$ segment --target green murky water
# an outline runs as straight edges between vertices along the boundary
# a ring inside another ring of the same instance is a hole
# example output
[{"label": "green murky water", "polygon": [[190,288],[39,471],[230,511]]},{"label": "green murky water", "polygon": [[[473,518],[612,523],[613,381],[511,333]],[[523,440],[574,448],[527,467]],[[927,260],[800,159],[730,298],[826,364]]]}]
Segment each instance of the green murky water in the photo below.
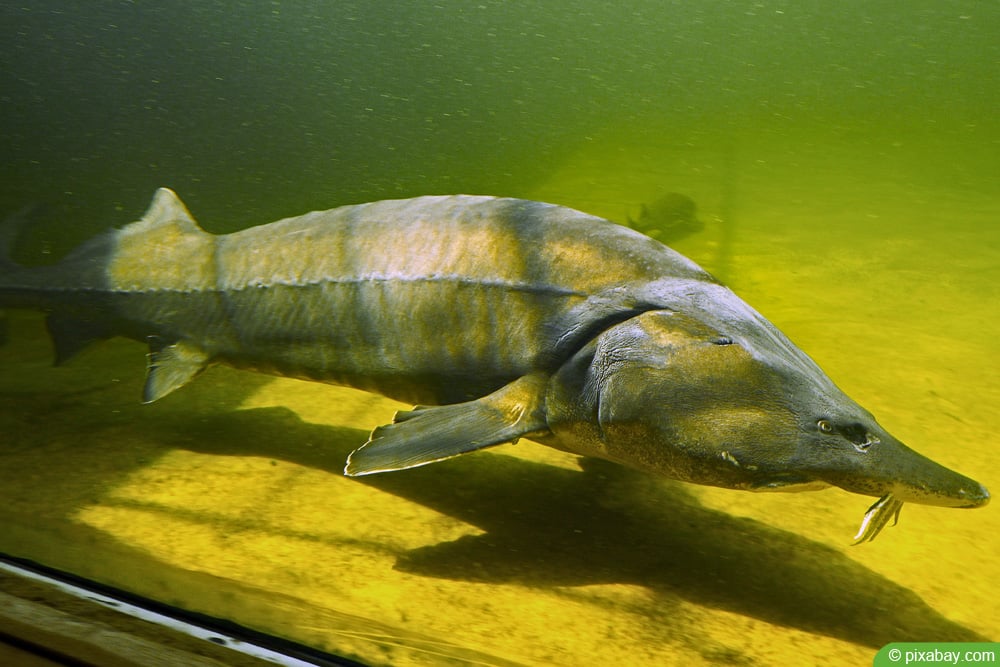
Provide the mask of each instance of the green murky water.
[{"label": "green murky water", "polygon": [[[130,3],[40,2],[2,9],[4,161],[2,210],[39,205],[18,253],[25,259],[63,251],[108,225],[137,219],[156,186],[174,187],[207,229],[220,232],[343,203],[442,192],[503,194],[553,201],[622,221],[667,191],[694,198],[706,227],[674,245],[721,277],[817,360],[838,384],[913,448],[998,490],[995,411],[1000,402],[1000,209],[997,104],[999,10],[978,2],[908,3],[904,10],[874,9],[866,3],[581,3],[527,7],[505,3],[171,3],[169,10]],[[870,500],[838,491],[761,495],[688,486],[577,460],[525,441],[423,469],[353,480],[340,476],[344,456],[400,406],[368,394],[216,368],[161,403],[139,406],[144,349],[121,339],[95,347],[66,367],[50,368],[50,348],[39,316],[13,314],[10,341],[0,352],[0,550],[375,664],[864,664],[888,641],[996,639],[1000,634],[998,513],[906,505],[899,525],[864,547],[847,546]]]}]

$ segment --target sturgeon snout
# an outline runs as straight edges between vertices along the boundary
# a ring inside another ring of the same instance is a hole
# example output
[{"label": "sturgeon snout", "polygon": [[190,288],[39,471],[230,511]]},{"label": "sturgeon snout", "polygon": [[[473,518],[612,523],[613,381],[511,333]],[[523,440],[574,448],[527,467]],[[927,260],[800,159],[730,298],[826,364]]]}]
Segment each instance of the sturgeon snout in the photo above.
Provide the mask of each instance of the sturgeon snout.
[{"label": "sturgeon snout", "polygon": [[880,497],[867,511],[855,539],[854,544],[873,540],[890,521],[896,523],[904,502],[955,508],[975,508],[988,504],[990,497],[988,490],[978,482],[937,463],[909,448],[888,434],[883,434],[871,451],[872,458],[864,462],[861,470],[847,475],[833,475],[828,480],[846,491]]}]

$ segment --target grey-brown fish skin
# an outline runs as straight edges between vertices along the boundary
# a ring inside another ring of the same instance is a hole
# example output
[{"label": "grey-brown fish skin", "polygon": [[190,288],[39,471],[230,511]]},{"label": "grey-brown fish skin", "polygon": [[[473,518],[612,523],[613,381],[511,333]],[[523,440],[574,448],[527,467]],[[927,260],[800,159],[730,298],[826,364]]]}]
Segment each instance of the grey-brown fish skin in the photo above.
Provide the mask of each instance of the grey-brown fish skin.
[{"label": "grey-brown fish skin", "polygon": [[[89,241],[54,266],[27,268],[0,259],[0,306],[45,309],[59,361],[64,361],[92,340],[122,334],[151,344],[144,400],[154,401],[186,383],[211,362],[355,387],[424,406],[400,414],[351,455],[345,473],[357,475],[412,467],[524,437],[573,453],[600,457],[684,481],[740,489],[815,488],[833,485],[858,493],[892,498],[878,506],[897,510],[903,501],[969,508],[987,503],[990,494],[980,484],[910,451],[832,383],[816,364],[759,314],[688,259],[640,233],[572,209],[524,200],[456,195],[376,202],[311,213],[223,236],[203,232],[171,190],[161,189],[143,220]],[[887,522],[878,516],[868,540]]]}]

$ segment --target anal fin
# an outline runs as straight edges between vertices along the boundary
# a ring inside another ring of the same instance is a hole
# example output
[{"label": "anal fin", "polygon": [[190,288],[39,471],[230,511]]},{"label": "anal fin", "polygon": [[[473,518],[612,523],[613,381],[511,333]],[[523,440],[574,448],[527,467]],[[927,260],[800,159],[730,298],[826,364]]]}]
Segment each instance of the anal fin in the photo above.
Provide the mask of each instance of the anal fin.
[{"label": "anal fin", "polygon": [[375,428],[368,441],[348,457],[344,473],[351,477],[417,467],[481,449],[514,441],[520,437],[548,431],[544,408],[545,390],[549,376],[538,374],[523,377],[482,398],[472,401],[433,407],[419,407],[397,413],[393,423]]},{"label": "anal fin", "polygon": [[170,345],[158,346],[155,341],[151,341],[148,358],[147,374],[143,392],[143,403],[149,403],[159,399],[186,384],[205,368],[209,361],[209,356],[204,350],[185,341],[179,341]]}]

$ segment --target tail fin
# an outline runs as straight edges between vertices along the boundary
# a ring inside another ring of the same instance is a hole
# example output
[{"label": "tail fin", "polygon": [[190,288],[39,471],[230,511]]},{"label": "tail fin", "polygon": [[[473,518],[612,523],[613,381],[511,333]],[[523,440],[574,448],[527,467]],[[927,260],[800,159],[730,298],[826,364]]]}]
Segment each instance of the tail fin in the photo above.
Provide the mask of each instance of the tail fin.
[{"label": "tail fin", "polygon": [[[9,274],[19,267],[11,257],[11,252],[21,231],[25,227],[39,207],[39,204],[29,204],[0,221],[0,281],[2,281],[5,274]],[[8,319],[5,311],[0,310],[0,346],[8,341]]]},{"label": "tail fin", "polygon": [[30,204],[9,215],[0,223],[0,275],[18,267],[11,257],[12,250],[20,234],[40,207],[38,204]]}]

